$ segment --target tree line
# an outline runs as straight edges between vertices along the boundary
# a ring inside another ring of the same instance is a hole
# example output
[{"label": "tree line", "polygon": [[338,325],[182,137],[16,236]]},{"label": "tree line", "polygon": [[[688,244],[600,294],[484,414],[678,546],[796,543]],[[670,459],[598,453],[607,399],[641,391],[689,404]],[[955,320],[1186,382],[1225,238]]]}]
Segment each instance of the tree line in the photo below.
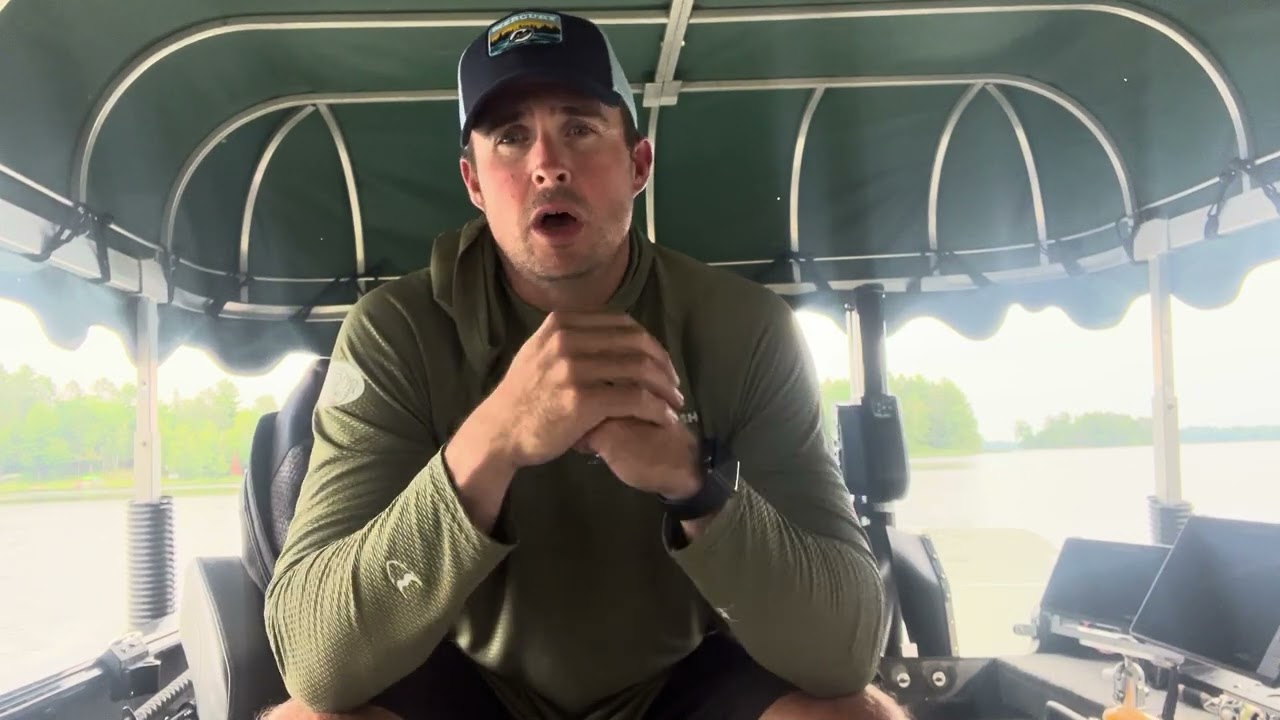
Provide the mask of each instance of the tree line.
[{"label": "tree line", "polygon": [[[1138,417],[1116,413],[1090,412],[1075,416],[1065,413],[1060,413],[1046,418],[1040,429],[1034,429],[1027,421],[1019,421],[1015,426],[1015,438],[1018,447],[1030,449],[1139,446],[1150,445],[1153,441],[1152,418]],[[1183,443],[1280,440],[1280,426],[1254,426],[1250,427],[1182,427],[1178,433]]]},{"label": "tree line", "polygon": [[[0,471],[0,478],[16,476],[31,480],[47,480],[108,473],[133,467],[136,390],[133,384],[118,386],[102,378],[86,390],[73,381],[59,390],[51,379],[24,365],[13,372],[0,367]],[[162,399],[158,409],[162,469],[167,477],[216,478],[238,475],[247,459],[256,422],[262,414],[276,409],[273,398],[262,396],[248,407],[242,407],[237,389],[230,381],[224,380],[194,397]]]},{"label": "tree line", "polygon": [[[131,383],[118,386],[102,378],[86,389],[73,382],[58,390],[52,379],[24,366],[14,371],[0,369],[0,479],[46,480],[72,478],[129,470],[133,461],[136,389]],[[225,379],[194,397],[162,399],[158,410],[161,436],[161,463],[166,477],[221,479],[240,475],[249,455],[253,432],[261,415],[277,409],[272,398],[264,395],[245,407],[234,384]],[[977,454],[986,447],[972,406],[965,394],[950,379],[930,380],[920,376],[889,375],[889,391],[898,399],[909,454],[916,456]],[[1064,412],[1048,417],[1037,430],[1024,420],[1016,423],[1014,449],[1126,446],[1151,443],[1151,418],[1096,412],[1073,416]],[[1280,440],[1280,426],[1236,428],[1182,428],[1183,442],[1214,442],[1234,440]],[[831,379],[821,383],[823,427],[831,442],[836,438],[835,406],[854,401],[848,379]]]},{"label": "tree line", "polygon": [[[977,453],[983,449],[983,440],[973,408],[968,399],[955,383],[948,379],[930,380],[918,375],[911,376],[891,374],[888,379],[889,393],[897,398],[905,438],[909,455],[916,457],[936,455],[956,455]],[[836,438],[835,406],[839,403],[860,402],[861,398],[852,398],[850,382],[845,378],[822,381],[821,390],[824,425],[828,438]]]}]

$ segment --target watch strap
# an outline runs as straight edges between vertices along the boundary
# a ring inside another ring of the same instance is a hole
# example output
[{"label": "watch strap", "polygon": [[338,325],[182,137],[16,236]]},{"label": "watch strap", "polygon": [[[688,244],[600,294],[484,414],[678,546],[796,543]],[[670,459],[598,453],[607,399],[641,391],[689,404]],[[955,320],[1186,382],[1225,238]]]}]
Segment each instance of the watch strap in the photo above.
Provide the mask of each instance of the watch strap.
[{"label": "watch strap", "polygon": [[721,509],[738,488],[738,462],[734,459],[724,456],[719,450],[714,440],[704,440],[700,443],[701,453],[700,469],[701,483],[697,492],[690,497],[678,500],[669,499],[660,495],[659,499],[671,517],[678,520],[692,520],[707,516]]}]

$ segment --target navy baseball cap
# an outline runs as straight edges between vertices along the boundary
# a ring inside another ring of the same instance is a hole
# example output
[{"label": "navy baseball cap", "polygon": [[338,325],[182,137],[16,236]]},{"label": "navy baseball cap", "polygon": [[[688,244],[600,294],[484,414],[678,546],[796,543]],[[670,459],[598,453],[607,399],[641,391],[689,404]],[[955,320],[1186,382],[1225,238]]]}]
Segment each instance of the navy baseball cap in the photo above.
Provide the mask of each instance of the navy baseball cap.
[{"label": "navy baseball cap", "polygon": [[458,91],[462,146],[466,146],[479,108],[498,91],[519,80],[542,80],[554,82],[583,91],[612,106],[624,105],[635,123],[639,122],[630,85],[605,34],[591,21],[570,14],[540,10],[522,10],[510,14],[493,23],[466,48],[458,63]]}]

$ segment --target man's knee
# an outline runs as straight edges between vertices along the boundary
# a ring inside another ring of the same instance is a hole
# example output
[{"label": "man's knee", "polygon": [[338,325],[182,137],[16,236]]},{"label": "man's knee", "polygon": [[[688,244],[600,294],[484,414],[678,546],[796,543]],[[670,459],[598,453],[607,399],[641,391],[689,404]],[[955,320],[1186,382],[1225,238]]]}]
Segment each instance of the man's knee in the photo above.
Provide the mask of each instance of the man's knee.
[{"label": "man's knee", "polygon": [[331,713],[317,713],[296,699],[291,699],[283,704],[270,708],[259,715],[259,720],[401,720],[398,716],[388,711],[376,707],[368,706],[352,713],[337,714]]},{"label": "man's knee", "polygon": [[890,697],[874,686],[869,686],[864,692],[835,698],[818,698],[798,692],[784,696],[770,706],[762,716],[760,720],[909,720],[907,713]]}]

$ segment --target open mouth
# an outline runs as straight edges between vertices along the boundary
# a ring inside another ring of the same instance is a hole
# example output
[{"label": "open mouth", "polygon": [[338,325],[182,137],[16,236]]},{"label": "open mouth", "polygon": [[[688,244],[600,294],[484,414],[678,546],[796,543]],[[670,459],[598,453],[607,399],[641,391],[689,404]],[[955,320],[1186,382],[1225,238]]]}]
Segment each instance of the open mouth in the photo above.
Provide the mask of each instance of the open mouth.
[{"label": "open mouth", "polygon": [[581,223],[580,219],[572,212],[565,210],[547,210],[538,212],[534,220],[534,228],[549,235],[560,236],[577,230]]}]

